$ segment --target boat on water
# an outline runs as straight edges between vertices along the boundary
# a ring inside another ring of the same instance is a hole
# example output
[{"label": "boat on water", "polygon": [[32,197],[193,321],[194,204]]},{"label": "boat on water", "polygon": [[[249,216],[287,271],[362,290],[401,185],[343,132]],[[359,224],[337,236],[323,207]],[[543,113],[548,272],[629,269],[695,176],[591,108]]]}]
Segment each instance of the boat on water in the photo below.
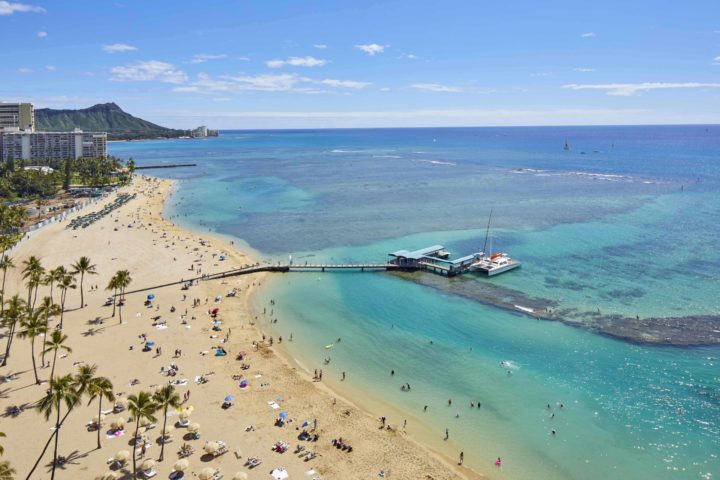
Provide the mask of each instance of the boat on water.
[{"label": "boat on water", "polygon": [[489,276],[493,276],[520,267],[521,263],[518,261],[513,259],[503,252],[497,252],[486,256],[481,257],[478,261],[471,265],[470,270],[484,272]]},{"label": "boat on water", "polygon": [[[469,266],[469,271],[483,272],[489,276],[493,276],[517,268],[521,265],[519,261],[513,259],[503,252],[498,252],[492,253],[492,239],[490,236],[490,228],[493,210],[491,209],[486,231],[485,242],[482,253],[475,262]],[[485,253],[489,251],[490,253]],[[488,247],[489,240],[489,249]]]}]

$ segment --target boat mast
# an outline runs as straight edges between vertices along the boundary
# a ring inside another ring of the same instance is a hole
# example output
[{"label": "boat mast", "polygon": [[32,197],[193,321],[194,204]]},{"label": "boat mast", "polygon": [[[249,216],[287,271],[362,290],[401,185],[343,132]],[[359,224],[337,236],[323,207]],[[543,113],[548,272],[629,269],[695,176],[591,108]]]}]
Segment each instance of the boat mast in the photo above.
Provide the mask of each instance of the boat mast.
[{"label": "boat mast", "polygon": [[493,211],[493,210],[492,206],[491,209],[486,229],[486,234],[483,249],[483,255],[486,256],[486,249],[488,241],[490,225]]}]

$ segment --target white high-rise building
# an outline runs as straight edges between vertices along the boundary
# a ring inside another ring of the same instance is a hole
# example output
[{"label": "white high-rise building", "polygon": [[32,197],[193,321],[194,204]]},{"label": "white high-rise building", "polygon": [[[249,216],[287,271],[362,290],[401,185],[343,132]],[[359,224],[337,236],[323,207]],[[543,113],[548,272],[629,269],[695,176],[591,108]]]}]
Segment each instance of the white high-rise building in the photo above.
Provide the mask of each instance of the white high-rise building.
[{"label": "white high-rise building", "polygon": [[107,156],[107,134],[103,132],[84,132],[76,128],[74,132],[35,132],[14,130],[0,132],[0,160],[5,161],[10,159],[19,160],[68,159],[77,159],[83,157],[98,158]]},{"label": "white high-rise building", "polygon": [[16,129],[33,132],[35,128],[34,109],[33,104],[29,103],[10,103],[0,102],[0,132],[4,129]]}]

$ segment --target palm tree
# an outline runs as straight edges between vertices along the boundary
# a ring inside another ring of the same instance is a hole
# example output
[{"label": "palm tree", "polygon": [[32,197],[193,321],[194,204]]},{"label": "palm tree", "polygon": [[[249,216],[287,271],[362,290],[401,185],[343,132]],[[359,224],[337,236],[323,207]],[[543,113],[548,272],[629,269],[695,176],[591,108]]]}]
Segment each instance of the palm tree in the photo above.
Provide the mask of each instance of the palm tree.
[{"label": "palm tree", "polygon": [[175,389],[172,385],[165,385],[154,393],[153,399],[159,409],[163,409],[163,428],[161,433],[163,440],[161,447],[160,455],[158,460],[163,462],[164,456],[164,449],[165,443],[164,438],[167,419],[167,412],[169,407],[177,408],[181,406],[181,400]]},{"label": "palm tree", "polygon": [[[4,432],[0,432],[0,438],[6,438],[6,434]],[[0,444],[0,455],[4,454],[4,449]]]},{"label": "palm tree", "polygon": [[10,462],[6,461],[2,461],[0,464],[0,480],[14,480],[14,474],[16,473],[15,469],[11,467]]},{"label": "palm tree", "polygon": [[136,424],[133,446],[133,452],[132,456],[133,460],[133,478],[137,480],[136,457],[137,438],[141,419],[146,419],[153,423],[157,421],[153,414],[157,411],[158,407],[153,400],[149,392],[142,391],[135,395],[129,395],[127,399],[128,403],[128,411],[132,414]]},{"label": "palm tree", "polygon": [[68,340],[68,336],[64,334],[59,330],[54,330],[51,335],[46,347],[43,353],[53,351],[53,362],[50,379],[50,389],[52,389],[52,382],[56,365],[57,356],[58,350],[63,350],[68,353],[72,352],[71,348],[64,343]]},{"label": "palm tree", "polygon": [[80,274],[81,307],[84,308],[84,298],[83,283],[85,274],[92,275],[97,275],[96,265],[92,264],[90,258],[86,256],[81,256],[72,266],[73,269],[71,273],[74,274]]},{"label": "palm tree", "polygon": [[122,323],[122,311],[124,300],[124,295],[125,289],[129,286],[132,281],[129,270],[121,270],[116,272],[115,277],[116,277],[117,287],[120,291],[119,319],[120,323]]},{"label": "palm tree", "polygon": [[22,330],[17,334],[21,338],[29,338],[31,342],[31,351],[33,370],[35,378],[36,384],[40,384],[40,380],[38,378],[34,346],[36,338],[40,335],[45,335],[47,332],[47,327],[44,320],[42,310],[39,309],[34,312],[26,314],[20,321]]},{"label": "palm tree", "polygon": [[41,311],[44,318],[44,322],[46,334],[43,338],[42,354],[41,361],[42,365],[45,366],[45,350],[47,342],[47,332],[49,329],[49,318],[56,315],[60,314],[60,307],[52,302],[52,298],[47,296],[42,300],[38,310]]},{"label": "palm tree", "polygon": [[116,316],[115,315],[117,300],[117,296],[118,284],[117,275],[114,275],[109,281],[106,290],[113,292],[113,306],[112,317]]},{"label": "palm tree", "polygon": [[101,449],[101,434],[100,421],[102,413],[102,400],[104,398],[111,402],[115,400],[115,397],[113,391],[113,386],[110,380],[105,377],[94,377],[89,382],[87,386],[87,393],[91,396],[88,405],[97,397],[98,399],[98,418],[97,441],[97,448]]},{"label": "palm tree", "polygon": [[60,283],[62,279],[67,273],[67,271],[64,266],[59,266],[51,270],[50,270],[46,276],[45,281],[50,287],[50,297],[54,303],[53,289],[54,285]]},{"label": "palm tree", "polygon": [[67,291],[70,289],[75,289],[76,285],[72,274],[65,274],[60,281],[58,285],[61,291],[61,316],[60,323],[58,328],[62,329],[64,317],[65,305],[66,300],[67,296]]},{"label": "palm tree", "polygon": [[0,268],[3,272],[3,276],[2,285],[0,289],[0,312],[4,311],[4,298],[6,278],[7,270],[10,268],[14,268],[15,266],[12,258],[4,254],[1,260],[0,258]]},{"label": "palm tree", "polygon": [[33,290],[35,291],[35,297],[36,299],[38,289],[43,280],[45,273],[45,269],[42,265],[40,259],[34,256],[32,256],[23,262],[24,267],[23,272],[23,279],[26,280],[26,285],[28,289],[28,298],[27,302],[31,311],[34,309]]},{"label": "palm tree", "polygon": [[95,378],[95,374],[98,368],[99,367],[95,364],[90,365],[86,364],[81,364],[78,368],[78,373],[75,375],[74,380],[78,394],[81,396],[85,394],[93,378]]},{"label": "palm tree", "polygon": [[1,366],[6,366],[10,356],[10,352],[17,324],[25,315],[27,311],[27,303],[16,294],[7,301],[7,308],[3,314],[2,319],[2,325],[8,329],[7,336],[8,339],[6,345],[5,353]]},{"label": "palm tree", "polygon": [[54,479],[58,456],[58,448],[60,429],[64,421],[64,417],[61,422],[61,410],[63,403],[66,407],[67,411],[65,418],[74,407],[78,404],[80,397],[75,387],[75,380],[71,374],[62,377],[50,379],[50,389],[45,397],[38,404],[39,411],[43,414],[46,420],[49,420],[53,413],[56,412],[55,429],[53,434],[55,439],[52,468],[51,480]]}]

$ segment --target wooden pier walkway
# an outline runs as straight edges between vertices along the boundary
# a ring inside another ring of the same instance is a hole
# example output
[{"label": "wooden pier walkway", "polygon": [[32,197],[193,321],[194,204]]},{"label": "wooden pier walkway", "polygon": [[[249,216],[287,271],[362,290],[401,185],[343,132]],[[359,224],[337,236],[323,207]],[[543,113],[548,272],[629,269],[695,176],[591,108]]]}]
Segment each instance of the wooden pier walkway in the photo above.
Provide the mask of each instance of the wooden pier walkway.
[{"label": "wooden pier walkway", "polygon": [[123,295],[128,295],[143,292],[175,285],[183,285],[189,282],[214,280],[236,276],[247,275],[262,272],[306,272],[317,271],[324,272],[327,270],[358,270],[362,272],[366,270],[372,271],[385,270],[397,270],[402,268],[397,265],[386,263],[359,263],[357,264],[302,264],[298,265],[292,264],[258,265],[229,270],[221,272],[183,279],[174,282],[137,289],[130,291],[126,291]]}]

